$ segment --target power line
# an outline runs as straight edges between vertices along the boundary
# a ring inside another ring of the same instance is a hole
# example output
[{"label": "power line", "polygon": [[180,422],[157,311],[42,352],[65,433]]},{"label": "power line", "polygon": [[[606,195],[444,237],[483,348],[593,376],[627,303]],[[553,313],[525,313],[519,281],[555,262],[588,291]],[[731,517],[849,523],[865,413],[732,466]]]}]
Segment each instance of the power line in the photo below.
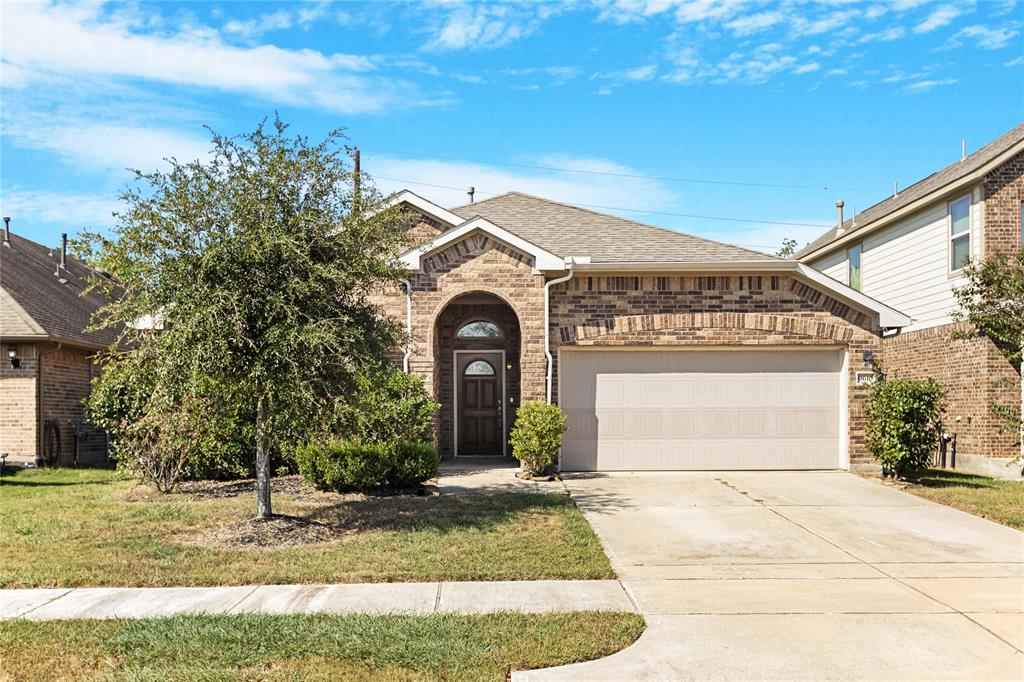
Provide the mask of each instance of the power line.
[{"label": "power line", "polygon": [[379,153],[403,156],[417,156],[425,160],[431,159],[531,169],[592,175],[687,183],[733,186],[785,189],[801,189],[821,191],[837,191],[874,192],[877,190],[860,188],[778,183],[764,183],[664,176],[655,176],[633,173],[594,170],[505,162],[476,160],[445,156],[416,154],[376,148]]},{"label": "power line", "polygon": [[[573,203],[577,206],[594,209],[635,213],[720,221],[813,228],[817,230],[826,229],[832,226],[824,224],[795,222],[702,215],[661,211],[624,207],[619,207],[581,203]],[[465,191],[465,188],[414,181],[379,175],[375,175],[376,178],[407,184],[458,191]],[[501,193],[489,192],[477,189],[475,193],[491,196],[497,196]]]}]

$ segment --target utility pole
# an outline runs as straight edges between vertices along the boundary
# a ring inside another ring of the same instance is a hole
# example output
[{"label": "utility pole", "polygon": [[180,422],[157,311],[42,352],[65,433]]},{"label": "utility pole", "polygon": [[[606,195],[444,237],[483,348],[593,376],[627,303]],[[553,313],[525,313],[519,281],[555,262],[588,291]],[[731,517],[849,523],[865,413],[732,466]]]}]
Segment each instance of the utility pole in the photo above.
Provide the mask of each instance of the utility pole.
[{"label": "utility pole", "polygon": [[361,166],[360,151],[357,147],[354,151],[353,189],[353,207],[358,210],[360,201],[361,179]]}]

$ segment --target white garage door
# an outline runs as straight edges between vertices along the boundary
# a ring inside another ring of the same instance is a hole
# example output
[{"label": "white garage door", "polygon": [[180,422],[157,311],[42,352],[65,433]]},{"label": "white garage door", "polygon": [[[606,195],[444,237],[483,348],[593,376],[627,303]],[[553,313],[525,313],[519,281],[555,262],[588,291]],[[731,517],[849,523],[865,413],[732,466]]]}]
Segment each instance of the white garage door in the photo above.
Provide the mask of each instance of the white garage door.
[{"label": "white garage door", "polygon": [[570,423],[562,448],[561,468],[566,471],[643,470],[833,469],[840,467],[841,352],[837,351],[703,350],[574,350],[560,352],[560,404]]}]

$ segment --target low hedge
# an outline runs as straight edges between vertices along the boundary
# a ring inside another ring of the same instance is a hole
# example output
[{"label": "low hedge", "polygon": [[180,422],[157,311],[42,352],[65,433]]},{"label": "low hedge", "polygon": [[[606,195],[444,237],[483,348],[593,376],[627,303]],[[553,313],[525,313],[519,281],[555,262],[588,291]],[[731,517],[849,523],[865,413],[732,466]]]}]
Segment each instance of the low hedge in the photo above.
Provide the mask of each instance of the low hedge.
[{"label": "low hedge", "polygon": [[567,420],[558,406],[541,402],[526,402],[521,405],[516,413],[514,425],[510,435],[513,456],[520,461],[525,471],[534,474],[546,474],[553,470],[557,462],[562,442],[562,435],[567,429]]},{"label": "low hedge", "polygon": [[407,488],[415,486],[437,475],[439,462],[435,446],[431,443],[400,441],[385,443],[359,443],[348,440],[338,440],[325,443],[313,443],[302,446],[296,450],[295,457],[299,472],[320,490],[346,491],[382,488]]}]

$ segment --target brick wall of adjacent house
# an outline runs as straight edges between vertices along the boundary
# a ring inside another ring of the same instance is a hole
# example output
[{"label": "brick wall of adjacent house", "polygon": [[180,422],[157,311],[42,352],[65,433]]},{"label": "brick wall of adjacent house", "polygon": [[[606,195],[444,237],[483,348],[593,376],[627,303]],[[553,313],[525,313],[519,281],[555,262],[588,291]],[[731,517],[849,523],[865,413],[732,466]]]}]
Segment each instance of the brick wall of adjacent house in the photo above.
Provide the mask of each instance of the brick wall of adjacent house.
[{"label": "brick wall of adjacent house", "polygon": [[984,254],[986,258],[1001,252],[1012,252],[1021,249],[1021,216],[1024,199],[1024,152],[1013,157],[986,176],[984,183],[984,234],[983,238]]},{"label": "brick wall of adjacent house", "polygon": [[7,354],[8,345],[4,344],[4,354],[0,362],[0,453],[8,453],[7,464],[30,464],[35,462],[39,438],[37,391],[38,363],[38,350],[36,344],[16,344],[15,349],[21,365],[16,369],[11,367]]},{"label": "brick wall of adjacent house", "polygon": [[[60,434],[60,463],[66,465],[73,464],[76,427],[84,422],[84,401],[91,389],[91,380],[94,375],[94,367],[90,351],[65,347],[42,354],[42,393],[44,426],[47,421],[57,424]],[[102,464],[105,458],[105,440],[102,431],[88,426],[82,426],[78,454],[80,464]]]},{"label": "brick wall of adjacent house", "polygon": [[[847,349],[849,373],[849,450],[852,463],[869,459],[863,445],[864,407],[868,389],[857,385],[856,372],[870,370],[863,360],[863,351],[880,352],[881,344],[866,315],[790,277],[753,273],[725,276],[710,273],[706,275],[657,275],[577,276],[565,284],[554,286],[551,299],[551,328],[554,345],[642,346],[647,345],[754,346],[839,346]],[[554,386],[557,391],[557,366]]]},{"label": "brick wall of adjacent house", "polygon": [[1010,406],[1018,405],[1020,398],[1020,377],[1009,362],[988,338],[970,334],[965,324],[939,326],[883,339],[882,365],[888,376],[923,378],[932,377],[946,388],[946,411],[943,419],[945,431],[957,434],[958,452],[993,457],[1013,457],[1020,451],[1016,431],[1001,430],[1003,421],[992,413],[990,405],[994,402]]}]

